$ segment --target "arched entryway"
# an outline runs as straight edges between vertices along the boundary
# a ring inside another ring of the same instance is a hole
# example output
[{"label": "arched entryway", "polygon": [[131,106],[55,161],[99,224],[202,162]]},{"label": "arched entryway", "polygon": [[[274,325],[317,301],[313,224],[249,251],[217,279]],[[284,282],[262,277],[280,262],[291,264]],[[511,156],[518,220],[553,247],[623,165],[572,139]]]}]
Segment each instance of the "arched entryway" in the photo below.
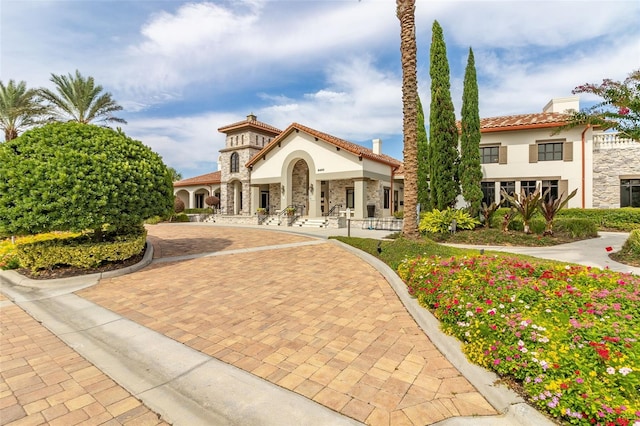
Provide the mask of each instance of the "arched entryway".
[{"label": "arched entryway", "polygon": [[243,209],[243,199],[242,182],[238,180],[234,180],[227,184],[227,209],[226,214],[237,215],[241,214]]},{"label": "arched entryway", "polygon": [[309,167],[307,163],[304,159],[298,159],[294,164],[291,172],[292,202],[297,208],[302,210],[297,213],[301,215],[308,215],[309,209],[309,192],[310,188],[309,183]]}]

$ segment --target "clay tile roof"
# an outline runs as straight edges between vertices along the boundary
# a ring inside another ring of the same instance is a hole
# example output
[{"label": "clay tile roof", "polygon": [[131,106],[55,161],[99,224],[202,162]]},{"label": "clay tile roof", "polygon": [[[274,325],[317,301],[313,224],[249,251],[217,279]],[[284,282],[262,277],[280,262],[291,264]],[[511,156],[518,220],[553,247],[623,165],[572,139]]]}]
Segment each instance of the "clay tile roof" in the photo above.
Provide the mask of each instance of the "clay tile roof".
[{"label": "clay tile roof", "polygon": [[222,133],[228,133],[235,130],[239,130],[248,127],[253,127],[265,131],[269,132],[274,134],[274,136],[282,132],[277,128],[263,122],[256,120],[255,116],[251,115],[245,120],[241,121],[218,128],[217,130]]},{"label": "clay tile roof", "polygon": [[275,138],[260,151],[254,155],[246,165],[248,167],[254,164],[265,154],[275,147],[283,139],[289,134],[295,130],[302,131],[335,146],[362,157],[393,166],[399,167],[402,163],[390,156],[382,154],[376,154],[370,149],[354,143],[346,141],[325,133],[316,130],[297,123],[292,123],[288,128]]},{"label": "clay tile roof", "polygon": [[495,132],[509,130],[522,130],[540,128],[545,128],[558,127],[566,123],[567,119],[567,114],[559,113],[535,113],[531,114],[525,114],[486,118],[480,120],[481,133]]},{"label": "clay tile roof", "polygon": [[173,186],[176,187],[192,186],[197,185],[206,185],[219,184],[221,181],[221,171],[216,171],[216,172],[205,174],[182,180],[174,182]]}]

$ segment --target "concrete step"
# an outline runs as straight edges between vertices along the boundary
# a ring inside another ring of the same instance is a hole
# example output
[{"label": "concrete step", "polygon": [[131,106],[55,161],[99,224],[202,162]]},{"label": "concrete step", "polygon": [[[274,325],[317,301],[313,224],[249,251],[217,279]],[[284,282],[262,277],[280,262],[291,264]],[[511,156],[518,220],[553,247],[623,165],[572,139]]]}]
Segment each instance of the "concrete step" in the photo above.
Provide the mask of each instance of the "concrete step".
[{"label": "concrete step", "polygon": [[304,227],[325,228],[328,226],[328,220],[321,218],[312,218],[314,219],[306,218],[299,218],[292,226]]}]

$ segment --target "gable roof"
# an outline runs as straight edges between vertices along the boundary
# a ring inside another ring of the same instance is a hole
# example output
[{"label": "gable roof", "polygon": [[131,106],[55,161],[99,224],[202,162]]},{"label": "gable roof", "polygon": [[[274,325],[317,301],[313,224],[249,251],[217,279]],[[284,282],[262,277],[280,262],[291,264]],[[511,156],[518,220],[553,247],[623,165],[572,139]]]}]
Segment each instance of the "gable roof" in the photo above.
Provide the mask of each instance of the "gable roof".
[{"label": "gable roof", "polygon": [[219,184],[221,181],[221,171],[216,171],[216,172],[205,174],[182,180],[174,182],[173,186],[176,187],[192,186],[197,185],[206,185]]},{"label": "gable roof", "polygon": [[281,130],[263,122],[257,120],[255,115],[252,114],[248,115],[246,120],[241,121],[218,128],[217,130],[222,133],[229,133],[233,131],[240,130],[252,127],[261,131],[273,134],[275,136],[281,133]]},{"label": "gable roof", "polygon": [[382,154],[376,154],[370,149],[362,146],[333,136],[316,130],[297,123],[292,124],[252,157],[246,164],[246,168],[252,166],[263,156],[273,149],[284,139],[290,134],[295,131],[302,131],[318,139],[335,146],[360,157],[367,158],[385,164],[396,167],[400,167],[402,163],[390,156]]},{"label": "gable roof", "polygon": [[488,118],[480,119],[480,125],[481,133],[485,133],[515,130],[524,130],[542,128],[548,128],[559,127],[567,123],[568,115],[563,113],[544,113],[539,113],[512,115]]}]

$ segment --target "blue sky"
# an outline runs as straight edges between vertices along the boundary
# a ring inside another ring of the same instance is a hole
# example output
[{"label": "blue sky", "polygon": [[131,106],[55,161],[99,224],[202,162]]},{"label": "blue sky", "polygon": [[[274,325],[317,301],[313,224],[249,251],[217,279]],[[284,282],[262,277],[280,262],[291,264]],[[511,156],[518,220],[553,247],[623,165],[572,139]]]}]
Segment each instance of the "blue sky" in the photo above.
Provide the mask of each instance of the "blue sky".
[{"label": "blue sky", "polygon": [[[93,77],[125,108],[119,115],[128,121],[123,130],[161,154],[165,162],[182,173],[185,178],[217,170],[218,150],[224,146],[224,136],[216,131],[220,127],[243,119],[251,112],[260,120],[283,129],[294,121],[370,148],[373,137],[383,139],[383,153],[402,159],[401,69],[399,55],[399,29],[394,0],[240,0],[197,2],[170,0],[0,0],[0,80],[25,80],[29,87],[51,87],[50,75],[79,72]],[[587,82],[599,83],[603,78],[623,79],[640,64],[640,1],[435,1],[417,0],[416,13],[419,91],[426,112],[429,108],[429,52],[433,20],[437,20],[443,28],[451,72],[451,93],[458,118],[461,104],[462,82],[469,46],[474,49],[480,94],[481,117],[537,112],[553,97],[570,96],[573,88]],[[582,106],[595,100],[582,95]]]}]

